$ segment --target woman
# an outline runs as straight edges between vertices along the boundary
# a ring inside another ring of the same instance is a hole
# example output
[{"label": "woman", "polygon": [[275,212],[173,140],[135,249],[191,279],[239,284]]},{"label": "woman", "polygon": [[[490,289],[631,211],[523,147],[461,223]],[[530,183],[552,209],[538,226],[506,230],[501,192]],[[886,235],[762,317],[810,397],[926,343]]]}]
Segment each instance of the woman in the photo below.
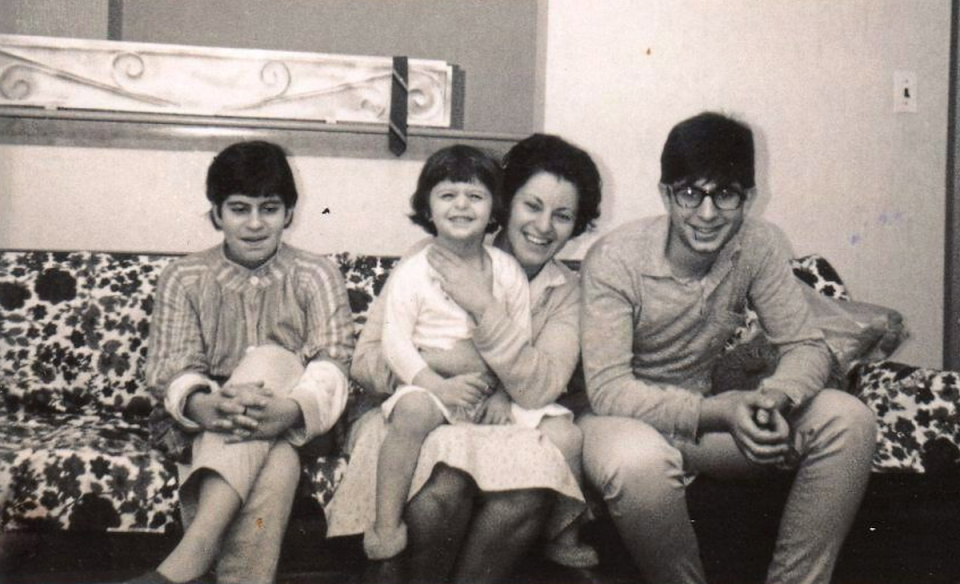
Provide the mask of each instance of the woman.
[{"label": "woman", "polygon": [[298,194],[284,151],[275,144],[257,141],[232,144],[215,157],[207,174],[207,197],[211,204],[210,219],[223,234],[222,244],[171,262],[160,277],[155,310],[151,319],[146,378],[166,410],[154,424],[154,438],[179,463],[180,497],[185,532],[178,546],[155,570],[133,581],[140,583],[188,582],[200,578],[216,563],[218,583],[272,583],[300,472],[296,448],[331,429],[345,406],[347,390],[346,372],[353,346],[352,321],[345,286],[338,268],[327,260],[281,243],[284,231],[292,221]]},{"label": "woman", "polygon": [[[445,292],[479,321],[472,342],[464,342],[451,351],[423,353],[428,364],[437,370],[462,370],[463,359],[482,367],[488,366],[496,377],[522,379],[527,390],[517,400],[523,407],[536,408],[552,403],[565,391],[579,358],[579,287],[576,275],[554,259],[569,239],[584,232],[598,216],[601,191],[599,172],[588,154],[557,137],[536,134],[515,145],[504,159],[504,211],[499,224],[504,225],[493,244],[516,258],[530,281],[533,342],[516,342],[520,325],[510,320],[500,305],[489,298],[490,282],[478,282],[474,270],[449,258],[432,256],[431,265],[440,274]],[[501,469],[511,470],[512,453],[485,440],[500,427],[446,426],[434,432],[424,445],[417,472],[429,473],[424,485],[408,502],[403,516],[409,530],[409,580],[416,582],[493,582],[502,580],[540,535],[547,519],[555,502],[551,492],[545,489],[481,489],[485,478],[447,465],[442,454],[459,449],[465,434],[485,435],[472,443],[479,458],[495,459]],[[376,302],[358,344],[351,373],[364,386],[384,395],[392,393],[396,383],[381,353],[382,302]],[[377,411],[362,418],[354,429],[354,446],[375,435],[382,439],[382,418]],[[558,505],[570,501],[567,497],[557,497]],[[557,466],[566,473],[562,459]]]}]

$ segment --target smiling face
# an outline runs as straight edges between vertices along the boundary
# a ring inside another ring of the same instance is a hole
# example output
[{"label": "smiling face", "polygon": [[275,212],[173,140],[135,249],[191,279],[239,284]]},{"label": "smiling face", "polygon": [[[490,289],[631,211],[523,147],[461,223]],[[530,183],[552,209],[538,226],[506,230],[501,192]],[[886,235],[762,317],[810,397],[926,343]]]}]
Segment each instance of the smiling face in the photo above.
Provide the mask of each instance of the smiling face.
[{"label": "smiling face", "polygon": [[[661,184],[661,194],[670,218],[670,232],[668,244],[668,254],[682,254],[692,257],[706,258],[715,257],[740,229],[752,199],[751,192],[747,190],[747,197],[742,206],[734,210],[719,210],[711,197],[705,197],[697,208],[684,208],[676,202],[669,187]],[[692,183],[678,183],[671,186],[675,189],[691,184],[709,193],[715,192],[720,185],[710,179],[700,179]],[[737,184],[724,186],[739,187]]]},{"label": "smiling face", "polygon": [[284,230],[293,213],[293,209],[287,209],[282,200],[276,195],[268,197],[254,197],[238,194],[232,194],[227,197],[219,208],[212,209],[215,223],[224,232],[225,252],[228,258],[238,264],[251,269],[258,267],[272,257],[279,248]]},{"label": "smiling face", "polygon": [[506,229],[508,251],[515,257],[529,277],[533,276],[562,249],[572,235],[577,215],[578,195],[576,187],[570,182],[547,172],[538,172],[516,191],[511,203],[509,219]]},{"label": "smiling face", "polygon": [[479,182],[463,182],[441,181],[430,190],[429,198],[430,218],[436,228],[438,238],[451,243],[481,243],[491,218],[493,198],[486,186]]}]

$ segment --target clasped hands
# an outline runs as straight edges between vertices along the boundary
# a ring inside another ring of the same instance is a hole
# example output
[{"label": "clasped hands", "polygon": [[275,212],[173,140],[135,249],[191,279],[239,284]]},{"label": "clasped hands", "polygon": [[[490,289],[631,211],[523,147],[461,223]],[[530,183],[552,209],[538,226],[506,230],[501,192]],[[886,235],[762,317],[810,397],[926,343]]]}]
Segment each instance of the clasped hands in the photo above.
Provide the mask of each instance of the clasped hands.
[{"label": "clasped hands", "polygon": [[218,392],[194,392],[188,399],[186,410],[188,416],[206,430],[231,434],[226,441],[230,443],[249,440],[274,438],[294,425],[299,418],[299,406],[293,399],[276,397],[270,388],[264,386],[263,382],[225,384]]},{"label": "clasped hands", "polygon": [[759,465],[776,465],[789,464],[796,454],[790,441],[791,431],[789,423],[783,415],[790,401],[782,392],[759,389],[751,391],[729,391],[709,399],[720,405],[723,410],[722,419],[726,430],[730,433],[741,452],[750,461]]}]

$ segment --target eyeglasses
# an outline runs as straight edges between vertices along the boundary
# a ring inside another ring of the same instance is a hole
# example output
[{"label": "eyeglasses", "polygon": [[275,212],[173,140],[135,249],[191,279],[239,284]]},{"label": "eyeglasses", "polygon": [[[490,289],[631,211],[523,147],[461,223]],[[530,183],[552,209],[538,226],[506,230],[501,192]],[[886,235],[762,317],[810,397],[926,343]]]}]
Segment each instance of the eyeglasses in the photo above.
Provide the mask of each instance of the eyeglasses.
[{"label": "eyeglasses", "polygon": [[709,193],[703,189],[696,186],[688,186],[677,188],[670,186],[670,190],[675,201],[680,207],[687,209],[695,209],[699,207],[705,198],[709,197],[717,209],[727,211],[737,210],[741,207],[746,197],[744,192],[734,187],[725,187],[719,188]]}]

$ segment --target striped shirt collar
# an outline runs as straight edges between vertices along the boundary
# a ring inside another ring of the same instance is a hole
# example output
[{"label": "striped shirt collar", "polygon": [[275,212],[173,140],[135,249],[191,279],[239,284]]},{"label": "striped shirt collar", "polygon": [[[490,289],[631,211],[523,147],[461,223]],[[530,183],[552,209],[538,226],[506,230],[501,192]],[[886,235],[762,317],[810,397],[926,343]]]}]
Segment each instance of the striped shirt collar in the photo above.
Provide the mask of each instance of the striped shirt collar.
[{"label": "striped shirt collar", "polygon": [[236,263],[228,258],[225,251],[225,243],[211,249],[208,254],[208,264],[215,272],[217,281],[226,288],[238,289],[250,286],[266,287],[279,280],[287,273],[293,265],[294,261],[292,250],[281,242],[276,253],[264,263],[253,269],[248,268]]}]

